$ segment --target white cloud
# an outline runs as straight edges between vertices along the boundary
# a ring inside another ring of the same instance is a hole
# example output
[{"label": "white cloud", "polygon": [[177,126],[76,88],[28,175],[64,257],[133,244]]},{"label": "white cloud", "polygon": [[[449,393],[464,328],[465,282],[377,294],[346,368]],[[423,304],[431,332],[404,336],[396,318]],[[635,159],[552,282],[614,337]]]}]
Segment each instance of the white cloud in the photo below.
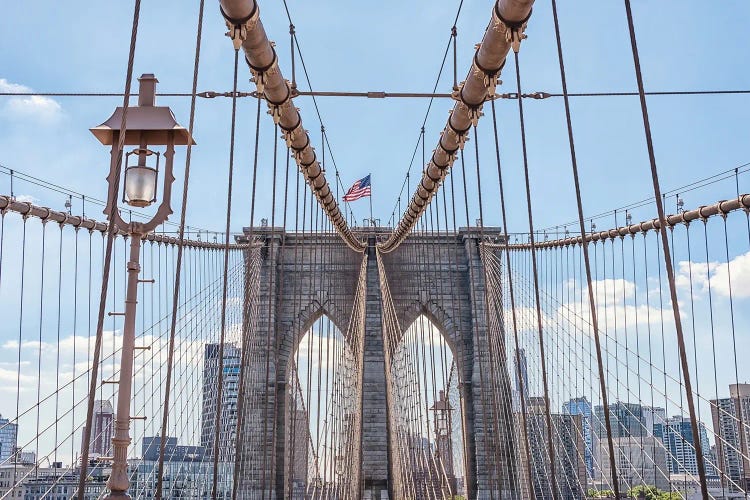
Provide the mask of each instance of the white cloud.
[{"label": "white cloud", "polygon": [[725,297],[729,297],[731,277],[731,291],[734,298],[750,298],[750,289],[747,285],[750,281],[750,251],[736,257],[729,262],[713,262],[707,263],[682,261],[678,263],[678,271],[676,277],[676,283],[682,290],[689,292],[692,277],[692,289],[694,293],[706,293],[710,284],[712,292]]},{"label": "white cloud", "polygon": [[[636,290],[636,286],[632,281],[621,279],[605,279],[601,280],[596,280],[592,282],[596,304],[611,302],[614,300],[617,301],[624,299],[630,299],[634,297]],[[588,288],[584,288],[584,296],[588,298]]]},{"label": "white cloud", "polygon": [[[46,123],[54,123],[58,121],[62,115],[62,108],[58,102],[48,97],[42,96],[20,96],[9,98],[3,107],[6,115],[18,119],[32,119],[39,122]],[[26,93],[34,91],[30,88],[20,84],[10,82],[6,79],[0,77],[0,92],[11,93]]]},{"label": "white cloud", "polygon": [[730,288],[730,276],[731,278],[731,290],[734,298],[743,298],[750,297],[750,289],[747,285],[750,281],[750,250],[747,253],[737,256],[728,263],[721,264],[716,267],[711,278],[711,284],[714,289],[724,296],[728,296]]},{"label": "white cloud", "polygon": [[[617,332],[624,333],[626,324],[635,334],[635,327],[659,326],[663,320],[665,325],[673,325],[671,305],[665,300],[663,307],[659,307],[658,297],[648,306],[645,302],[646,292],[645,287],[625,279],[608,279],[594,280],[592,284],[600,332],[613,335]],[[590,305],[588,298],[588,287],[583,284],[576,284],[569,280],[565,284],[572,300],[560,302],[545,289],[541,287],[542,299],[541,305],[543,328],[547,331],[563,330],[572,335],[579,331],[587,335],[592,334]],[[526,283],[520,276],[514,275],[514,284],[518,284],[516,298],[516,313],[520,330],[537,331],[537,318],[530,283]],[[512,319],[510,309],[505,309],[506,329]],[[649,293],[658,295],[658,290],[653,286],[649,286]],[[584,285],[581,289],[577,285]]]},{"label": "white cloud", "polygon": [[40,200],[37,198],[30,195],[22,194],[14,196],[18,202],[38,203]]},{"label": "white cloud", "polygon": [[3,78],[0,78],[0,92],[11,93],[25,93],[30,91],[30,89],[23,85],[12,83]]}]

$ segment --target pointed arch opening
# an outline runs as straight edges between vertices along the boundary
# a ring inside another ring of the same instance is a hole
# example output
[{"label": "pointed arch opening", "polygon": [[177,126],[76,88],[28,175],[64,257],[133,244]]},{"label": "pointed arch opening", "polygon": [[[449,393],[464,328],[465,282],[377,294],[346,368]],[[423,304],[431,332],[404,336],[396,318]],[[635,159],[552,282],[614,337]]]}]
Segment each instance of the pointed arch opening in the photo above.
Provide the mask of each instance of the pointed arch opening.
[{"label": "pointed arch opening", "polygon": [[308,498],[319,495],[340,496],[347,485],[346,478],[351,476],[353,463],[351,456],[355,450],[355,415],[359,408],[356,388],[357,362],[355,355],[340,330],[327,314],[321,311],[321,315],[304,331],[289,362],[287,381],[287,415],[286,419],[287,437],[285,462],[287,482],[285,489],[289,498]]},{"label": "pointed arch opening", "polygon": [[456,495],[466,495],[466,460],[463,402],[459,390],[461,382],[454,352],[443,330],[435,323],[432,315],[423,311],[404,332],[398,345],[390,357],[391,385],[393,393],[392,420],[396,426],[394,438],[398,440],[397,446],[401,471],[400,476],[406,490],[413,489],[415,494],[441,497],[445,494]]}]

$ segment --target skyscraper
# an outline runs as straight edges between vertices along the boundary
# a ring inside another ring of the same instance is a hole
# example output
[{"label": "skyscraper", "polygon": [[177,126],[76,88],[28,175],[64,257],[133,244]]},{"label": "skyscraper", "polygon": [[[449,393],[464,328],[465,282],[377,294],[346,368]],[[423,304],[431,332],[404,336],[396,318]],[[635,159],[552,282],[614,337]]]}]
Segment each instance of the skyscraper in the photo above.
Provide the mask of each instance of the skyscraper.
[{"label": "skyscraper", "polygon": [[[612,438],[650,436],[654,435],[654,423],[664,423],[665,417],[665,410],[661,408],[639,405],[641,404],[618,401],[609,405]],[[594,413],[593,429],[595,437],[606,440],[607,434],[604,410],[604,406],[595,406]]]},{"label": "skyscraper", "polygon": [[[695,444],[690,418],[679,415],[668,419],[663,423],[655,424],[655,435],[661,438],[667,450],[667,462],[670,474],[687,474],[698,475],[697,456],[694,448]],[[699,436],[705,459],[707,459],[710,452],[710,447],[706,429],[703,423],[699,421]],[[713,475],[709,470],[710,464],[705,460],[708,475]]]},{"label": "skyscraper", "polygon": [[436,452],[436,456],[440,461],[442,468],[448,479],[452,494],[456,494],[457,488],[453,456],[452,413],[455,409],[452,406],[444,391],[440,389],[438,399],[430,409],[434,414],[433,420]]},{"label": "skyscraper", "polygon": [[[665,409],[647,406],[636,403],[618,401],[609,405],[612,440],[621,488],[626,489],[631,485],[639,484],[652,485],[660,489],[669,489],[669,474],[666,449],[659,436],[655,434],[655,423],[664,421]],[[604,407],[600,405],[595,407],[592,419],[593,437],[593,457],[596,465],[594,475],[600,478],[611,478],[612,473],[609,452]],[[660,426],[656,432],[661,433]]]},{"label": "skyscraper", "polygon": [[581,415],[582,432],[585,446],[585,461],[587,470],[589,477],[593,476],[594,469],[593,456],[592,452],[593,448],[592,428],[591,424],[592,416],[592,406],[585,396],[584,397],[576,398],[570,400],[563,405],[563,414],[574,415]]},{"label": "skyscraper", "polygon": [[[109,400],[96,400],[94,403],[94,411],[92,419],[93,423],[93,428],[91,433],[88,452],[90,458],[94,458],[102,456],[111,456],[112,452],[112,440],[114,429],[114,412],[112,404]],[[85,425],[83,431],[85,436],[86,430]]]},{"label": "skyscraper", "polygon": [[646,428],[647,435],[653,435],[656,437],[661,438],[661,436],[656,434],[657,428],[660,432],[663,428],[662,426],[666,421],[666,412],[664,408],[647,406],[642,406],[643,421]]},{"label": "skyscraper", "polygon": [[8,462],[13,454],[17,446],[17,441],[18,425],[15,423],[11,423],[9,419],[3,418],[0,414],[0,464]]},{"label": "skyscraper", "polygon": [[[514,355],[513,361],[515,369],[513,377],[515,382],[515,388],[518,394],[523,393],[527,400],[529,394],[528,375],[527,360],[525,350],[526,349],[520,348],[515,350],[517,355]],[[521,387],[521,382],[523,382],[523,391]],[[520,359],[520,367],[519,364],[519,357]],[[519,371],[520,373],[520,379],[519,376]]]},{"label": "skyscraper", "polygon": [[[634,485],[650,485],[662,490],[669,490],[669,472],[667,462],[666,450],[662,442],[654,436],[641,435],[643,436],[626,436],[613,438],[612,442],[614,450],[615,460],[621,490],[626,491]],[[606,481],[611,481],[612,474],[609,450],[605,437],[601,444],[596,450],[596,457],[601,476]]]},{"label": "skyscraper", "polygon": [[750,384],[730,384],[730,397],[711,401],[712,416],[714,432],[717,437],[716,442],[716,451],[722,485],[731,491],[736,491],[738,486],[746,490],[750,487],[750,460],[746,459],[749,455],[750,429]]},{"label": "skyscraper", "polygon": [[296,497],[301,494],[304,498],[304,492],[308,481],[309,463],[309,449],[310,431],[308,417],[308,413],[301,401],[291,398],[290,401],[290,410],[293,421],[293,427],[290,431],[289,436],[289,449],[294,450],[291,457],[292,463],[291,471],[292,475],[292,484],[293,490],[297,493]]},{"label": "skyscraper", "polygon": [[[585,445],[582,430],[582,415],[562,414],[552,414],[551,418],[553,430],[552,435],[555,453],[555,474],[560,498],[568,500],[576,500],[585,498],[588,485],[586,464],[584,459]],[[552,493],[552,482],[550,474],[547,424],[544,397],[530,397],[527,418],[531,474],[536,500],[549,500],[556,498]],[[522,492],[526,491],[525,480],[528,468],[525,454],[522,450],[519,470]],[[524,493],[523,496],[527,498],[532,496]]]},{"label": "skyscraper", "polygon": [[234,461],[234,440],[237,422],[237,405],[241,356],[241,349],[231,344],[225,344],[222,364],[220,357],[220,344],[206,344],[204,354],[202,409],[201,436],[201,445],[205,450],[207,457],[213,456],[215,434],[216,430],[219,376],[222,372],[222,400],[219,418],[221,423],[219,431],[219,438],[220,460]]}]

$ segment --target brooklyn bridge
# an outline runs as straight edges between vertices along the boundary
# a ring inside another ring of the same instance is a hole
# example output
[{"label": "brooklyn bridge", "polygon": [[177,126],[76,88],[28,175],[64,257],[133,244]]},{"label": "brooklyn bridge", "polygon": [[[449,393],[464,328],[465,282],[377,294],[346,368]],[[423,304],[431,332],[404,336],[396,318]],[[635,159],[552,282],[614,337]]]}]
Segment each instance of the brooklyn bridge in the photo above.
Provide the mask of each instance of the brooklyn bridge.
[{"label": "brooklyn bridge", "polygon": [[[747,499],[750,488],[750,209],[747,121],[750,74],[745,35],[750,7],[740,2],[566,2],[529,0],[363,5],[235,0],[154,3],[135,0],[117,6],[4,5],[0,61],[0,414],[0,499],[207,498],[256,499]],[[375,76],[399,91],[356,89],[352,84]],[[316,75],[332,87],[322,90],[310,82]]]}]

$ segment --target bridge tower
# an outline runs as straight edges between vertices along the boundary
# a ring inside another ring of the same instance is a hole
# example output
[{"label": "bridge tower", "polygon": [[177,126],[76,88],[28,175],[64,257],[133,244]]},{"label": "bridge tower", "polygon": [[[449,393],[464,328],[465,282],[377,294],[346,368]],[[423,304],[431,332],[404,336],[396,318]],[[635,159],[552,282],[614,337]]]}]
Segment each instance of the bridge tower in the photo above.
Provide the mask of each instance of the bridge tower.
[{"label": "bridge tower", "polygon": [[[244,325],[248,338],[247,371],[249,377],[245,397],[245,427],[237,441],[240,462],[240,490],[248,499],[264,490],[277,498],[289,498],[288,461],[290,441],[290,405],[287,385],[298,341],[318,318],[326,314],[341,332],[346,332],[362,273],[366,279],[361,365],[361,421],[359,455],[348,458],[358,463],[356,479],[364,499],[400,498],[395,484],[394,441],[391,436],[391,380],[386,367],[383,316],[384,300],[380,271],[388,278],[390,297],[403,332],[423,314],[438,328],[451,350],[459,372],[460,416],[465,438],[462,445],[465,457],[465,480],[470,498],[519,498],[511,485],[517,484],[511,412],[510,384],[505,360],[496,360],[503,367],[495,372],[507,418],[490,424],[486,391],[482,383],[489,384],[490,370],[480,374],[490,333],[502,339],[502,332],[493,332],[489,326],[503,323],[488,320],[490,314],[502,314],[486,304],[484,272],[477,228],[442,235],[412,235],[396,251],[378,256],[379,231],[370,235],[364,254],[349,249],[336,234],[301,234],[268,227],[252,229],[253,236],[262,240],[260,269],[249,273],[248,288],[257,287],[260,297]],[[507,471],[504,478],[491,478],[490,469]],[[481,237],[499,237],[499,232],[485,228]],[[431,244],[435,249],[428,258],[420,254]],[[274,451],[268,454],[258,453],[263,447]],[[262,426],[266,417],[275,424]],[[269,371],[268,384],[262,372]]]}]

